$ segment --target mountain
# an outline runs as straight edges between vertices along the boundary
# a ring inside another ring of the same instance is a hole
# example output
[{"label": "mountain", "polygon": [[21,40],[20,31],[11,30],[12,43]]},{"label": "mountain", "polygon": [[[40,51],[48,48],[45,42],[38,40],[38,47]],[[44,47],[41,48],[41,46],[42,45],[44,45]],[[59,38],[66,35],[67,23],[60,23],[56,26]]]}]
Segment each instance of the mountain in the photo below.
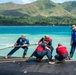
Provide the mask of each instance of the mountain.
[{"label": "mountain", "polygon": [[68,2],[65,2],[60,4],[64,9],[71,13],[75,16],[76,16],[76,1],[72,1]]},{"label": "mountain", "polygon": [[30,4],[24,5],[25,8],[23,8],[23,11],[26,10],[26,13],[30,15],[35,16],[39,15],[48,17],[49,16],[69,16],[67,15],[71,16],[71,13],[70,13],[64,9],[59,5],[58,4],[53,2],[49,0],[40,0],[36,1]]},{"label": "mountain", "polygon": [[[46,17],[55,16],[62,16],[60,17],[67,16],[73,16],[76,12],[75,13],[76,9],[76,4],[73,3],[76,3],[76,1],[74,2],[66,2],[58,4],[59,3],[55,3],[49,0],[37,0],[37,1],[27,4],[20,4],[12,3],[12,2],[0,4],[0,15],[9,16],[33,16],[31,17],[36,16],[42,16]],[[71,6],[71,10],[70,8]]]}]

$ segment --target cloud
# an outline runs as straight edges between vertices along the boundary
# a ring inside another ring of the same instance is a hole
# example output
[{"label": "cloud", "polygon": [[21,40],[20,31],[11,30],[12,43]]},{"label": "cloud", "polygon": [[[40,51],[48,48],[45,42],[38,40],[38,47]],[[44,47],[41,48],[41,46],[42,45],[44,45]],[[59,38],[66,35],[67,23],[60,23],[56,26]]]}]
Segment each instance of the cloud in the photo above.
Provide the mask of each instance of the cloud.
[{"label": "cloud", "polygon": [[[67,1],[76,1],[76,0],[50,0],[54,2],[61,3]],[[30,3],[35,1],[37,0],[21,0],[22,2],[26,4],[26,3]]]},{"label": "cloud", "polygon": [[12,2],[16,3],[23,4],[23,1],[21,0],[0,0],[0,3]]},{"label": "cloud", "polygon": [[35,1],[37,0],[0,0],[0,3],[11,2],[19,3],[21,4],[24,3],[22,4],[30,3]]},{"label": "cloud", "polygon": [[[0,3],[11,2],[13,2],[21,4],[25,4],[30,3],[35,1],[37,0],[0,0]],[[76,1],[76,0],[50,0],[54,2],[61,3],[67,1]]]},{"label": "cloud", "polygon": [[76,0],[51,0],[54,2],[61,3],[67,1],[76,1]]},{"label": "cloud", "polygon": [[30,3],[35,1],[37,0],[20,0],[24,3]]}]

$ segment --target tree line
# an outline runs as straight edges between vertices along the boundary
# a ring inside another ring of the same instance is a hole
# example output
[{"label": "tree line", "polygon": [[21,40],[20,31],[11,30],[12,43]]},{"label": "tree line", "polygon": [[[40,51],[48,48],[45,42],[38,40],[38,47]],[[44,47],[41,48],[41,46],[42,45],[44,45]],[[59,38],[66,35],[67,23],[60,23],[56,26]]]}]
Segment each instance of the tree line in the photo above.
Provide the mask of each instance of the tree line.
[{"label": "tree line", "polygon": [[52,17],[54,16],[50,17],[43,17],[39,16],[35,17],[22,17],[16,16],[18,17],[14,16],[0,16],[0,26],[28,26],[26,25],[31,26],[31,25],[35,26],[42,25],[40,26],[46,25],[50,25],[48,26],[55,25],[71,25],[76,24],[76,18],[70,17]]}]

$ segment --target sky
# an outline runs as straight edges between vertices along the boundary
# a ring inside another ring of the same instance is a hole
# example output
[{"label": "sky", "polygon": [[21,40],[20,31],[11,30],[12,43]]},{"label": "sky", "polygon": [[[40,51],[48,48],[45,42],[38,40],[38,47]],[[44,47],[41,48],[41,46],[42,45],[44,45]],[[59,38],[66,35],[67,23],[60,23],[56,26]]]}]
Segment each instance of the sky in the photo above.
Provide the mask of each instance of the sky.
[{"label": "sky", "polygon": [[[11,2],[17,3],[20,4],[25,4],[30,3],[35,1],[37,0],[0,0],[0,3]],[[53,2],[60,3],[67,1],[76,1],[76,0],[52,0]]]}]

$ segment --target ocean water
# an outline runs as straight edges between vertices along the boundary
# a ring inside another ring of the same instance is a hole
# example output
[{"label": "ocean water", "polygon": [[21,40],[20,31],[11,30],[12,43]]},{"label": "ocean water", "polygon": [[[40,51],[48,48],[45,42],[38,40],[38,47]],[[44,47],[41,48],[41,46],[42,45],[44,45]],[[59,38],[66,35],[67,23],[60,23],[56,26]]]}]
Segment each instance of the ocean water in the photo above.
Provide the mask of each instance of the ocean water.
[{"label": "ocean water", "polygon": [[[56,54],[56,48],[58,43],[61,43],[67,47],[68,52],[70,52],[70,48],[71,48],[70,44],[71,32],[71,27],[69,26],[0,26],[0,49],[5,47],[13,45],[16,41],[22,34],[26,34],[26,35],[29,40],[31,45],[32,44],[38,42],[43,36],[48,35],[52,38],[53,41],[52,41],[54,49],[53,56],[57,55]],[[7,48],[9,49],[1,50],[0,51],[0,56],[5,56],[10,52],[12,48]],[[28,57],[32,54],[36,47],[36,45],[34,46],[29,46],[29,48],[27,54]],[[21,57],[23,53],[23,49],[20,48],[19,50],[15,52],[12,56],[17,56]],[[73,58],[74,59],[76,59],[75,56],[76,58],[76,51]]]}]

